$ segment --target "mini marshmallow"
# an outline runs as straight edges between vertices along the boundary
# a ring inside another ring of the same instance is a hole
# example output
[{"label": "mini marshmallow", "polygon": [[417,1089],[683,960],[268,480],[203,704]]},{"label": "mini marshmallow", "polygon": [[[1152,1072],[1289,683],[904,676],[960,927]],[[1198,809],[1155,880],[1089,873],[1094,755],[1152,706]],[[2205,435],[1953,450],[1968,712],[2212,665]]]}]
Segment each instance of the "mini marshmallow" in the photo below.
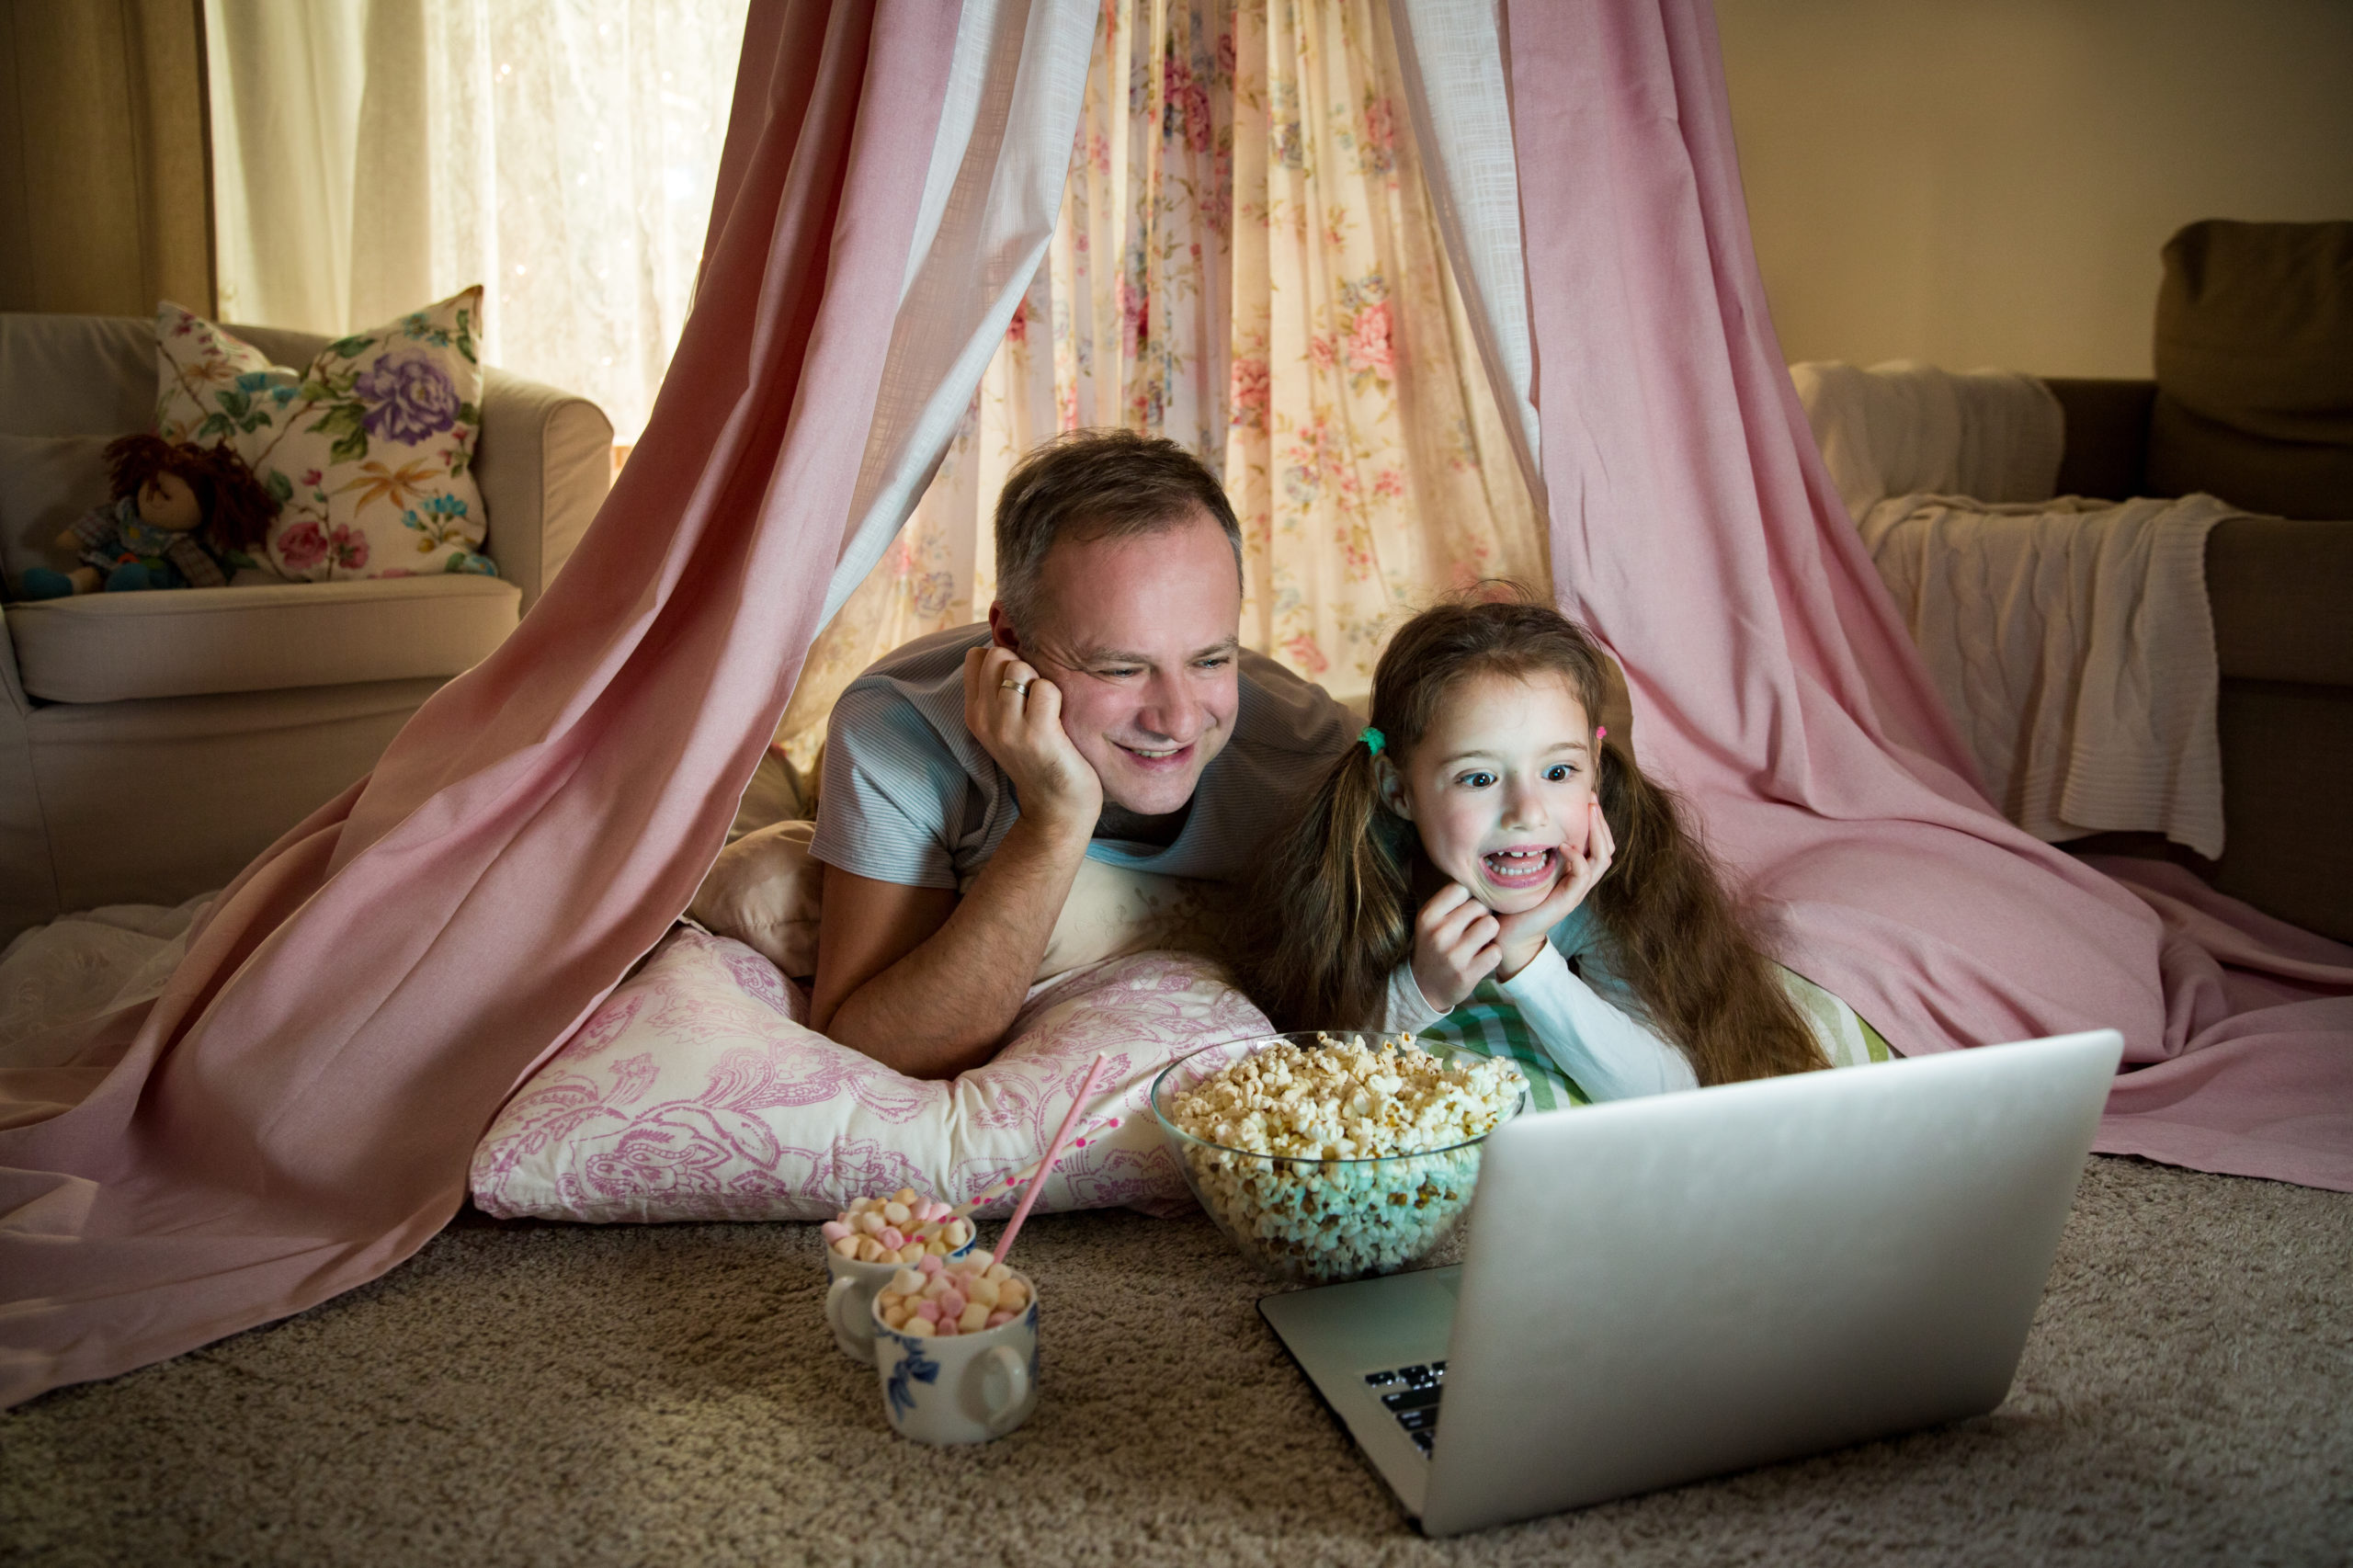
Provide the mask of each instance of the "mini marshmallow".
[{"label": "mini marshmallow", "polygon": [[877,1311],[884,1325],[910,1336],[948,1336],[983,1332],[1018,1320],[1033,1300],[1029,1288],[1006,1267],[990,1262],[983,1266],[971,1257],[949,1263],[928,1256],[923,1262],[931,1267],[899,1270],[877,1296]]},{"label": "mini marshmallow", "polygon": [[[973,1238],[973,1228],[945,1203],[924,1198],[904,1187],[887,1197],[864,1196],[854,1199],[820,1230],[826,1244],[846,1257],[888,1263],[916,1263],[927,1256],[946,1258]],[[844,1249],[834,1244],[844,1238],[872,1240],[880,1250],[876,1256],[858,1248]]]}]

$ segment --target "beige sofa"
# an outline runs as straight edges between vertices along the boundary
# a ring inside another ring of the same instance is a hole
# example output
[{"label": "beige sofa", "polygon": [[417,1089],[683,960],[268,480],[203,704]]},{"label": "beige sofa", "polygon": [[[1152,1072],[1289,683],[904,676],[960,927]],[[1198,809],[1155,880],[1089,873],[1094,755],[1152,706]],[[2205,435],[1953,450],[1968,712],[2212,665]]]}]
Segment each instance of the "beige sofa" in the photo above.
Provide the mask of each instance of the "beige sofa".
[{"label": "beige sofa", "polygon": [[[563,563],[598,508],[610,482],[611,426],[595,403],[493,369],[487,371],[475,471],[498,577],[442,576],[110,595],[0,606],[0,941],[60,912],[124,902],[173,903],[224,883],[277,836],[371,768],[395,732],[435,688],[494,649]],[[97,449],[115,435],[152,426],[157,377],[152,323],[141,318],[0,314],[0,517],[11,576],[74,516],[98,499]],[[307,365],[326,337],[240,326],[233,330],[281,364]]]}]

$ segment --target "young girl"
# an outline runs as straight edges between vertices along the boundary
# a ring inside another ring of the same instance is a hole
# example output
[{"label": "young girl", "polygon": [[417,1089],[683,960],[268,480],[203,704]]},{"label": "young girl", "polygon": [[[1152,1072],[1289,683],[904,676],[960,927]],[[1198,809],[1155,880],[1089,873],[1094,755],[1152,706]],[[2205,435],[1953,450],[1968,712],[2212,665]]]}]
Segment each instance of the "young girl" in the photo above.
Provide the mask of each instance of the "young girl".
[{"label": "young girl", "polygon": [[1706,851],[1684,826],[1673,795],[1643,777],[1628,750],[1597,726],[1606,665],[1586,633],[1551,608],[1525,602],[1456,602],[1418,614],[1392,640],[1376,668],[1370,726],[1329,773],[1300,827],[1275,846],[1256,892],[1241,968],[1253,995],[1279,1025],[1424,1029],[1455,1008],[1491,975],[1562,1070],[1594,1101],[1825,1067],[1823,1051],[1735,911]]}]

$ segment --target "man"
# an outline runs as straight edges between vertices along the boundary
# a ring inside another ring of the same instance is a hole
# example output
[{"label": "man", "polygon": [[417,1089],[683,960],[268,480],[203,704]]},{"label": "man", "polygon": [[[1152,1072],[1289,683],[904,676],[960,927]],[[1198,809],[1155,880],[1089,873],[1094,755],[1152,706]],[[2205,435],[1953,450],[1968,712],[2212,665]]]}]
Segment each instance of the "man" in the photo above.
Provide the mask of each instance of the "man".
[{"label": "man", "polygon": [[1318,688],[1238,646],[1242,553],[1237,521],[1215,479],[1176,443],[1115,431],[1066,435],[1031,452],[1007,480],[995,516],[1000,593],[985,625],[926,636],[886,656],[846,690],[830,721],[813,855],[826,867],[812,1022],[816,1028],[914,1076],[944,1077],[987,1061],[1024,1000],[1084,858],[1183,878],[1234,881],[1354,733],[1348,715]]}]

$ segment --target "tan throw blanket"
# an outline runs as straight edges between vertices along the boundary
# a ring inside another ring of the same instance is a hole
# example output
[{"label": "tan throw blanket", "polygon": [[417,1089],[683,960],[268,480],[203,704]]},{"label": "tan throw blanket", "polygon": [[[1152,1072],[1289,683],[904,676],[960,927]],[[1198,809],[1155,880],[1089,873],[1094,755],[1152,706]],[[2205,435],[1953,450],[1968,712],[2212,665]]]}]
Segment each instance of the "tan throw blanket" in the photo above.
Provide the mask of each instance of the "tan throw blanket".
[{"label": "tan throw blanket", "polygon": [[2159,831],[2211,859],[2223,848],[2221,762],[2216,726],[2218,668],[2203,568],[2206,536],[2217,521],[2242,514],[2211,495],[2113,504],[2074,497],[2000,506],[1952,496],[1911,494],[1876,504],[1859,520],[1862,535],[1978,765],[1985,786],[2006,815],[2036,836],[2053,842],[2107,830]]}]

